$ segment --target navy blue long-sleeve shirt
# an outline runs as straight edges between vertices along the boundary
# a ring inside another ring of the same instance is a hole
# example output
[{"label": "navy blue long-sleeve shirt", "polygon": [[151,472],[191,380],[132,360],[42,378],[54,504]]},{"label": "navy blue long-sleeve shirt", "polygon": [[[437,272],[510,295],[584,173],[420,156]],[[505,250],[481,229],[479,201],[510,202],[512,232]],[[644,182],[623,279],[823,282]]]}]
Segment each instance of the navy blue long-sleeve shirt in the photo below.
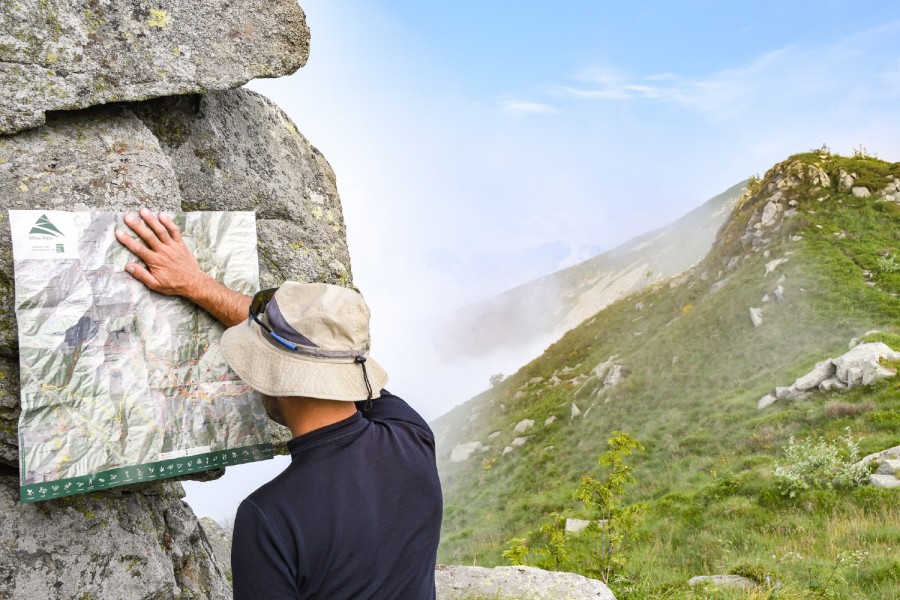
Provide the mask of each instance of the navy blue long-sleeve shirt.
[{"label": "navy blue long-sleeve shirt", "polygon": [[236,514],[231,560],[235,600],[328,599],[430,600],[435,597],[434,572],[442,512],[442,495],[435,463],[434,435],[423,419],[401,399],[384,390],[368,411],[360,410],[352,417],[298,437],[287,443],[293,460],[286,470],[243,501]]}]

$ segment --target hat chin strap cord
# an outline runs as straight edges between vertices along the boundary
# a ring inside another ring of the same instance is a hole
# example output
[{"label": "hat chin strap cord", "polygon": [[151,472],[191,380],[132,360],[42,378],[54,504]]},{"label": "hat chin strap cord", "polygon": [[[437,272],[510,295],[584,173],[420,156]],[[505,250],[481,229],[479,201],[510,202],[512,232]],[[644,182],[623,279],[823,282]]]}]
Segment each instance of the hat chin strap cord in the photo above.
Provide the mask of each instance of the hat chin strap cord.
[{"label": "hat chin strap cord", "polygon": [[364,379],[368,395],[367,398],[367,402],[364,408],[367,411],[371,409],[372,405],[372,400],[373,392],[368,376],[366,366],[366,357],[361,355],[355,357],[355,362],[361,365],[364,377]]}]

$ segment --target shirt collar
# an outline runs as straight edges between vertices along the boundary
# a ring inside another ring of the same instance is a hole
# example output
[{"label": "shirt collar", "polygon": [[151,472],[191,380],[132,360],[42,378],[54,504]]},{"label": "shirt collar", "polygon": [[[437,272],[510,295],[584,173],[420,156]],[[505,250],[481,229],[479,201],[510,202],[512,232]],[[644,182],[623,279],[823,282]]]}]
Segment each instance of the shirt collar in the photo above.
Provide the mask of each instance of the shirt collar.
[{"label": "shirt collar", "polygon": [[287,447],[291,454],[293,460],[297,459],[303,452],[321,446],[336,443],[349,437],[357,435],[369,425],[369,421],[363,418],[361,412],[357,411],[354,415],[332,424],[293,438],[287,443]]}]

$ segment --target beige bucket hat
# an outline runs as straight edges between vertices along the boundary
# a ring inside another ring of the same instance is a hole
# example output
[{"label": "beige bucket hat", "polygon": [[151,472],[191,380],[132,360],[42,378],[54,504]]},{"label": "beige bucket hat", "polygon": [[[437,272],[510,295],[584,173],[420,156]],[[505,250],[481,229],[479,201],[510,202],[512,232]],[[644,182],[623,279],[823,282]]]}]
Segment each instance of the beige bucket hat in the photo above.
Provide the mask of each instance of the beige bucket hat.
[{"label": "beige bucket hat", "polygon": [[221,340],[221,347],[229,365],[242,380],[261,393],[271,396],[297,396],[348,401],[356,401],[377,398],[387,381],[387,374],[376,362],[366,356],[370,343],[369,326],[370,312],[361,295],[352,290],[338,286],[320,283],[311,284],[288,281],[278,288],[257,293],[250,305],[250,319],[225,331]]}]

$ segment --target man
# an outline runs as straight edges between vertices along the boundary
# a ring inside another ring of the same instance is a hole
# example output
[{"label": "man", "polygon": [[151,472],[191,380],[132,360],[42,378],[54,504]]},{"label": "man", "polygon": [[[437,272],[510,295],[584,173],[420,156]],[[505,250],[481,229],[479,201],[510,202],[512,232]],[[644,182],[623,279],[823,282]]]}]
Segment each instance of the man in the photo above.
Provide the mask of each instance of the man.
[{"label": "man", "polygon": [[251,299],[224,286],[202,271],[170,218],[142,209],[139,218],[127,215],[124,222],[140,239],[118,230],[115,236],[145,264],[129,263],[125,270],[152,290],[189,299],[229,326],[222,338],[222,350],[231,368],[249,385],[261,392],[269,417],[289,428],[294,436],[288,445],[293,460],[284,472],[242,501],[235,520],[232,559],[235,598],[269,600],[308,598],[331,600],[366,598],[414,600],[435,598],[434,571],[442,508],[441,488],[435,467],[434,436],[425,421],[401,399],[382,389],[388,375],[367,355],[369,310],[357,292],[336,286],[287,282],[276,290],[264,290]]}]

